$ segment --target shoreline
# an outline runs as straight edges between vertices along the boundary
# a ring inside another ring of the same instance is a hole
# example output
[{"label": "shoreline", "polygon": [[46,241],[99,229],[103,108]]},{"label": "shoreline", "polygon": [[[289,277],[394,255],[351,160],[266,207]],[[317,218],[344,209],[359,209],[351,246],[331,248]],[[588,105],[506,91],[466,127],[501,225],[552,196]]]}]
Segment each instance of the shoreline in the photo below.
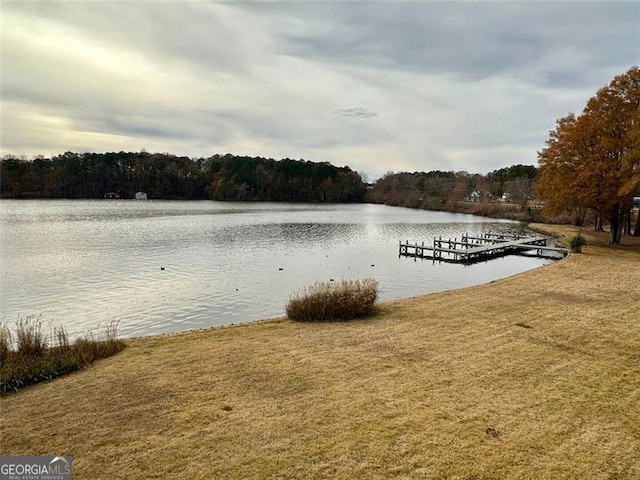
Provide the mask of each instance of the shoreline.
[{"label": "shoreline", "polygon": [[[79,372],[2,397],[0,433],[6,454],[74,454],[74,478],[305,478],[508,478],[512,479],[637,478],[640,474],[640,338],[640,292],[636,275],[640,268],[640,238],[620,247],[606,247],[606,234],[582,232],[590,241],[581,254],[570,255],[562,261],[485,284],[381,303],[374,317],[346,322],[296,323],[281,317],[222,327],[131,339],[123,352]],[[576,232],[572,227],[552,227],[566,238]]]}]

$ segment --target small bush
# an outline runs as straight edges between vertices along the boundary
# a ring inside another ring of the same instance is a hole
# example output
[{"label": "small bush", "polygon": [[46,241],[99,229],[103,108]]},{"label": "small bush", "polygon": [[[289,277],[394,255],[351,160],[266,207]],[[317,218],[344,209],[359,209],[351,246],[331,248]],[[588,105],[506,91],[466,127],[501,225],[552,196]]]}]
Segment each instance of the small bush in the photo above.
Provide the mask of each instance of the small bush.
[{"label": "small bush", "polygon": [[362,280],[343,280],[337,283],[331,282],[320,282],[293,294],[286,306],[286,313],[290,319],[300,321],[345,320],[364,317],[370,315],[374,309],[374,305],[378,295],[378,283],[375,279],[370,278]]},{"label": "small bush", "polygon": [[571,251],[575,253],[581,253],[582,246],[586,245],[587,243],[586,239],[582,236],[581,235],[577,235],[571,239],[570,244]]},{"label": "small bush", "polygon": [[52,346],[47,345],[40,318],[31,317],[20,318],[16,324],[15,334],[16,342],[13,350],[11,331],[4,325],[0,325],[0,395],[83,368],[93,361],[113,355],[125,348],[125,342],[116,338],[117,322],[113,322],[106,327],[103,335],[98,338],[91,332],[71,343],[65,328],[57,326],[51,330]]}]

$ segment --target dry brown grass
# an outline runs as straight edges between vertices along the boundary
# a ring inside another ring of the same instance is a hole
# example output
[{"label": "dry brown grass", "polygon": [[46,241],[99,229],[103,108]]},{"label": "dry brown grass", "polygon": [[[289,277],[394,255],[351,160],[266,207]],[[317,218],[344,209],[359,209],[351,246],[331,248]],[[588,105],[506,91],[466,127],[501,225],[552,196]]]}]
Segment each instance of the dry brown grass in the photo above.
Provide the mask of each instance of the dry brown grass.
[{"label": "dry brown grass", "polygon": [[123,354],[98,362],[86,370],[2,398],[1,442],[3,454],[74,454],[74,479],[328,478],[525,479],[640,479],[640,244],[610,249],[587,231],[589,243],[582,252],[560,262],[486,285],[382,304],[376,318],[343,323],[298,323],[280,320],[172,336],[133,339]]}]

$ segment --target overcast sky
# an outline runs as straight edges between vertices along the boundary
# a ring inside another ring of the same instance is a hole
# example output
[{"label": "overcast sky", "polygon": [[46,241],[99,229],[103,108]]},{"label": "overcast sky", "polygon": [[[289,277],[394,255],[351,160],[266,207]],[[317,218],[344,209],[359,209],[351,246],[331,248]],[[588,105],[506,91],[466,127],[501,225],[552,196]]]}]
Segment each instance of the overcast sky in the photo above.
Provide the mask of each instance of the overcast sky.
[{"label": "overcast sky", "polygon": [[499,2],[425,1],[233,1],[229,2],[137,1],[13,2],[1,0],[1,154],[49,156],[65,152],[150,151],[205,158],[216,153],[326,161],[366,173],[371,181],[388,171],[464,170],[478,174],[514,164],[537,164],[536,157],[556,119],[572,111],[580,112],[589,97],[613,78],[640,63],[640,1],[503,1]]}]

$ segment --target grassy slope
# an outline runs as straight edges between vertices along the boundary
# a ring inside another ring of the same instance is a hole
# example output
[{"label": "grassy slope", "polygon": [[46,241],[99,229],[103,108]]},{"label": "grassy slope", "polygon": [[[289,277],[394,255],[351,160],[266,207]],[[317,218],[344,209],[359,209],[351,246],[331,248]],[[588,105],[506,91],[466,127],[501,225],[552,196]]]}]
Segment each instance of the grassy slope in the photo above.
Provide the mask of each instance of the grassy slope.
[{"label": "grassy slope", "polygon": [[178,335],[133,340],[124,352],[82,371],[2,398],[1,451],[6,454],[73,454],[75,479],[159,478],[294,478],[607,479],[640,479],[640,241],[633,247],[612,249],[591,245],[564,261],[483,286],[386,303],[375,318],[347,323],[299,324],[283,320]]}]

